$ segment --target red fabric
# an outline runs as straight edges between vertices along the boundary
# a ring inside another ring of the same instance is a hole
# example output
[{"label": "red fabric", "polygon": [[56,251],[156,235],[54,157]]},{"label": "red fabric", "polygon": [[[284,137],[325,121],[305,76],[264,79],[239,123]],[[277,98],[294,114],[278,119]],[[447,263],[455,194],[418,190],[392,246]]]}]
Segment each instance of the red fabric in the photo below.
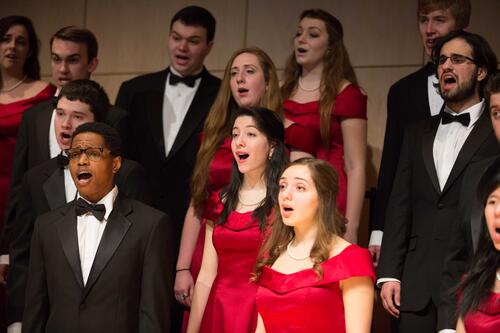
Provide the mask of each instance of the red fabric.
[{"label": "red fabric", "polygon": [[36,104],[52,97],[57,89],[50,84],[36,95],[30,98],[7,104],[0,104],[0,229],[3,229],[3,222],[5,206],[8,192],[10,185],[10,179],[12,171],[12,162],[18,128],[25,110]]},{"label": "red fabric", "polygon": [[319,280],[313,269],[306,269],[290,274],[285,274],[278,272],[265,265],[259,281],[259,286],[256,299],[258,311],[262,318],[267,333],[290,333],[331,332],[340,333],[345,332],[345,324],[344,307],[339,282],[353,277],[368,276],[375,282],[374,268],[368,251],[355,245],[350,245],[339,254],[329,259],[322,264],[323,274],[323,279]]},{"label": "red fabric", "polygon": [[[317,158],[327,161],[335,168],[338,173],[339,179],[339,193],[337,199],[337,206],[341,213],[345,215],[347,195],[347,178],[344,169],[344,150],[342,133],[340,123],[342,118],[359,118],[366,119],[366,114],[367,98],[356,85],[351,84],[344,89],[337,97],[332,112],[330,128],[330,149],[323,146],[319,138],[320,128],[319,101],[313,101],[306,103],[300,103],[290,100],[284,101],[284,107],[285,117],[297,125],[288,127],[285,131],[286,133],[286,144],[292,148],[308,152],[312,154]],[[301,132],[297,132],[299,127]],[[309,136],[314,134],[314,138]],[[310,147],[315,144],[318,146]]]},{"label": "red fabric", "polygon": [[475,312],[470,313],[465,316],[464,323],[467,333],[496,333],[500,332],[500,293],[491,293],[489,297],[483,302]]},{"label": "red fabric", "polygon": [[227,221],[221,225],[215,225],[213,235],[213,243],[217,252],[218,260],[217,275],[213,283],[200,328],[200,333],[237,333],[255,332],[257,317],[255,299],[257,285],[249,281],[262,240],[262,234],[259,228],[257,220],[252,217],[253,211],[242,213],[233,211],[229,216]]},{"label": "red fabric", "polygon": [[[233,157],[231,149],[231,137],[227,137],[216,152],[210,166],[209,184],[210,194],[205,206],[202,216],[202,224],[193,255],[191,263],[191,273],[195,282],[199,273],[203,256],[203,251],[205,236],[205,221],[208,219],[215,222],[218,220],[223,208],[222,204],[219,199],[219,193],[220,189],[227,185],[230,179],[232,167]],[[183,327],[182,332],[186,332],[189,315],[189,311],[184,311]]]}]

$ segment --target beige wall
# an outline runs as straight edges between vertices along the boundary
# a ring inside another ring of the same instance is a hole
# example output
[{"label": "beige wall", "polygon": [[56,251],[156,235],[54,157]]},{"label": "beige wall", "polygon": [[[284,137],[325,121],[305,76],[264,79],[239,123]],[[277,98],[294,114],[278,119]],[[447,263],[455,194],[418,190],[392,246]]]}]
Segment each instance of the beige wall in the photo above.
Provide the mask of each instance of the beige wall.
[{"label": "beige wall", "polygon": [[[215,0],[209,1],[137,0],[22,0],[12,1],[3,0],[2,5],[2,15],[20,14],[32,17],[42,42],[41,61],[45,78],[50,80],[48,43],[51,35],[60,27],[71,24],[86,26],[96,33],[100,44],[99,57],[100,64],[93,78],[104,85],[113,101],[121,82],[134,76],[164,68],[167,64],[166,42],[170,17],[179,9],[188,4],[197,4],[208,8],[218,20],[214,47],[206,62],[208,69],[220,76],[228,58],[235,49],[250,45],[256,45],[267,51],[281,71],[291,48],[291,42],[300,12],[306,8],[317,7],[326,9],[338,17],[345,27],[345,41],[361,85],[368,95],[368,113],[369,121],[368,140],[370,149],[369,186],[375,185],[382,147],[386,113],[386,97],[389,86],[398,79],[420,67],[424,60],[416,23],[416,0]],[[500,10],[500,0],[471,0],[473,8],[470,30],[481,34],[486,37],[498,55],[500,55],[500,33],[498,22]]]}]

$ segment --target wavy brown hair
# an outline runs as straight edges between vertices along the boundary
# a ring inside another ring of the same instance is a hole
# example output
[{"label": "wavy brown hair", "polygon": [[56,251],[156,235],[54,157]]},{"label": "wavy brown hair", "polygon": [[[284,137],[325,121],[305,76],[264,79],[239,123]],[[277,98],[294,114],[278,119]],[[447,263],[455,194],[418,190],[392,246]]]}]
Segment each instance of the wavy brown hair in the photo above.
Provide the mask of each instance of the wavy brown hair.
[{"label": "wavy brown hair", "polygon": [[[300,16],[300,20],[307,18],[318,19],[324,22],[328,35],[328,47],[323,58],[323,69],[320,86],[320,107],[319,111],[320,115],[320,132],[323,143],[325,147],[330,147],[330,129],[331,113],[343,81],[346,80],[354,84],[358,84],[356,76],[343,41],[343,29],[339,20],[329,13],[320,9],[310,9],[303,12]],[[294,52],[293,51],[287,62],[284,74],[283,84],[281,88],[281,93],[284,100],[289,98],[296,91],[298,84],[298,80],[302,73],[302,66],[297,63]]]},{"label": "wavy brown hair", "polygon": [[[323,273],[320,264],[326,261],[330,256],[332,238],[336,235],[343,236],[346,229],[346,220],[338,211],[336,205],[336,199],[338,192],[338,177],[337,173],[330,164],[322,160],[309,158],[301,158],[291,163],[288,167],[299,165],[306,166],[310,172],[315,187],[318,195],[318,203],[317,220],[318,230],[316,238],[310,253],[310,257],[313,263],[313,269],[321,280]],[[271,266],[281,254],[285,251],[288,244],[293,240],[295,236],[293,227],[285,225],[283,222],[279,207],[276,208],[276,218],[273,224],[271,233],[259,251],[258,259],[254,270],[253,281],[257,281],[261,275],[263,266]]]},{"label": "wavy brown hair", "polygon": [[197,155],[196,162],[191,181],[191,202],[195,210],[195,214],[200,216],[210,191],[209,186],[209,174],[210,170],[209,166],[217,150],[223,141],[230,133],[230,128],[232,124],[230,122],[232,110],[236,109],[237,105],[231,93],[230,83],[231,73],[231,68],[235,58],[239,55],[245,53],[249,53],[256,56],[263,71],[267,87],[266,91],[260,100],[260,106],[272,110],[282,116],[282,101],[279,92],[279,83],[275,66],[270,57],[262,50],[256,47],[249,47],[240,49],[234,52],[227,63],[224,74],[218,94],[210,110],[204,125],[203,134],[203,140]]}]

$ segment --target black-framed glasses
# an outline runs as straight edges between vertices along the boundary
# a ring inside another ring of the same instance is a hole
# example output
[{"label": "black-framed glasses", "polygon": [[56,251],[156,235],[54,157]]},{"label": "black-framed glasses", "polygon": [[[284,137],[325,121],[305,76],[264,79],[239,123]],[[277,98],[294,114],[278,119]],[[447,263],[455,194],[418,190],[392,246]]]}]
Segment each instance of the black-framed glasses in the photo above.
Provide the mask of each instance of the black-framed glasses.
[{"label": "black-framed glasses", "polygon": [[452,64],[462,64],[466,62],[467,61],[469,61],[475,64],[476,60],[467,56],[462,55],[458,54],[452,54],[451,56],[441,55],[439,56],[438,61],[438,65],[442,65],[449,59],[450,59]]},{"label": "black-framed glasses", "polygon": [[98,161],[102,159],[104,155],[104,152],[105,148],[101,147],[90,147],[86,148],[74,148],[66,149],[65,152],[69,160],[76,160],[80,159],[81,155],[84,154],[86,155],[88,159],[94,161]]}]

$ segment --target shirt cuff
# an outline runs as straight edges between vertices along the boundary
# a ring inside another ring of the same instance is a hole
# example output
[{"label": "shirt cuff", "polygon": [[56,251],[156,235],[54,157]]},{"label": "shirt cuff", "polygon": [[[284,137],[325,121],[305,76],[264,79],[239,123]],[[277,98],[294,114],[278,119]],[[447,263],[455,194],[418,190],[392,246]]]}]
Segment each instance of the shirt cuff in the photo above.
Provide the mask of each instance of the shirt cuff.
[{"label": "shirt cuff", "polygon": [[371,233],[369,242],[369,246],[381,246],[383,234],[383,231],[379,230],[373,230]]},{"label": "shirt cuff", "polygon": [[397,279],[393,278],[378,278],[376,282],[377,287],[381,287],[383,283],[388,282],[396,282],[401,283],[401,281]]},{"label": "shirt cuff", "polygon": [[456,330],[452,329],[445,329],[438,331],[438,333],[456,333]]},{"label": "shirt cuff", "polygon": [[9,255],[7,254],[3,255],[0,255],[0,264],[7,265],[9,265]]},{"label": "shirt cuff", "polygon": [[21,333],[22,331],[22,323],[20,322],[15,322],[13,323],[7,327],[7,333]]}]

